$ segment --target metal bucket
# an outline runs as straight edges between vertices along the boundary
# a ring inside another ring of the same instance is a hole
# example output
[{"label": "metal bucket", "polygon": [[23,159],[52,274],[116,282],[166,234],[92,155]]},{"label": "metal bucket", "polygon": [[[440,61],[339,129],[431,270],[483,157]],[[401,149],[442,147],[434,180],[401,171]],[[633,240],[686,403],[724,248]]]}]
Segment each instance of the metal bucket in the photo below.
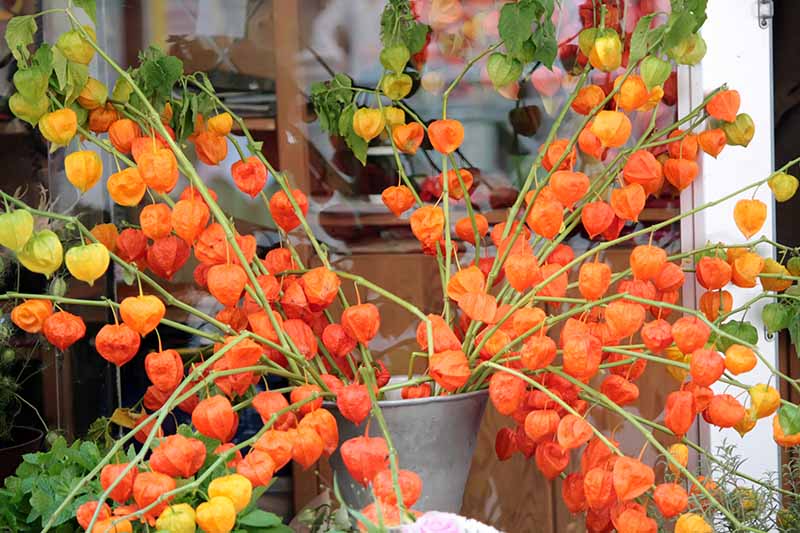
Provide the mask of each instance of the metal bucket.
[{"label": "metal bucket", "polygon": [[[458,513],[461,508],[464,490],[468,475],[480,425],[487,401],[487,391],[483,390],[464,394],[407,400],[387,400],[379,402],[399,458],[400,468],[411,470],[421,476],[423,483],[422,496],[413,509],[421,511],[433,510]],[[345,503],[352,508],[360,509],[374,501],[371,491],[355,482],[349,474],[337,449],[329,460]],[[330,410],[337,420],[341,443],[350,438],[363,435],[368,419],[358,427],[343,417],[334,403],[326,402],[325,407]],[[369,429],[370,436],[382,436],[377,421],[372,420]]]}]

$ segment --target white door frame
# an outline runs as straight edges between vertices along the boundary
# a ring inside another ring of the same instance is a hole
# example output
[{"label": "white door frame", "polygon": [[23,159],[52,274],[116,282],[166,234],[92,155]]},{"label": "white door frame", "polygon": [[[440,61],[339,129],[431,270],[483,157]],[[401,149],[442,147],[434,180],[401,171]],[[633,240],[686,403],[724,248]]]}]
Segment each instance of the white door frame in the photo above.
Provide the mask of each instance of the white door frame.
[{"label": "white door frame", "polygon": [[[681,208],[685,211],[717,199],[771,173],[774,165],[773,142],[772,29],[768,24],[766,28],[759,27],[758,0],[708,0],[708,19],[700,31],[707,44],[708,51],[700,65],[691,68],[681,67],[678,73],[679,114],[683,116],[692,108],[700,104],[707,93],[724,83],[741,93],[741,111],[749,113],[757,126],[755,136],[747,148],[727,146],[717,159],[702,156],[702,176],[681,194]],[[752,431],[742,439],[734,429],[721,430],[701,422],[700,445],[713,452],[724,441],[737,446],[736,452],[747,460],[740,470],[756,478],[780,469],[780,449],[772,439],[771,417],[760,420]],[[687,250],[703,246],[707,242],[741,243],[746,241],[733,222],[735,198],[683,220],[681,225],[682,249]],[[747,318],[759,331],[758,348],[765,358],[778,366],[778,350],[776,339],[768,340],[760,320],[762,303],[748,310]],[[770,190],[763,185],[755,196],[768,205],[767,220],[760,235],[775,236],[774,205]],[[762,362],[754,370],[741,376],[747,384],[766,383],[771,374]],[[752,289],[725,287],[733,294],[734,306],[740,305],[761,290],[760,285]],[[695,284],[692,275],[684,290],[684,302],[696,302],[703,290]],[[763,257],[775,252],[767,245],[758,251]],[[714,386],[715,392],[722,392],[726,387],[723,383]]]}]

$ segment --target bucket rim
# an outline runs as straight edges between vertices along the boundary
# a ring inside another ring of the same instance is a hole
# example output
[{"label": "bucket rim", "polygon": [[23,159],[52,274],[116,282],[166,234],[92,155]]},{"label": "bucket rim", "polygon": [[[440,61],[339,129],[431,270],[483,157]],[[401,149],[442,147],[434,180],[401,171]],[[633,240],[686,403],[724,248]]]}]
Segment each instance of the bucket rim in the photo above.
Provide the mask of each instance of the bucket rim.
[{"label": "bucket rim", "polygon": [[[469,399],[474,397],[488,395],[488,389],[481,389],[481,390],[464,393],[455,394],[443,396],[433,396],[421,398],[392,400],[382,400],[377,403],[381,408],[404,407],[408,407],[433,403],[441,403],[452,402]],[[328,401],[324,401],[323,405],[329,407],[338,409],[336,402]]]}]

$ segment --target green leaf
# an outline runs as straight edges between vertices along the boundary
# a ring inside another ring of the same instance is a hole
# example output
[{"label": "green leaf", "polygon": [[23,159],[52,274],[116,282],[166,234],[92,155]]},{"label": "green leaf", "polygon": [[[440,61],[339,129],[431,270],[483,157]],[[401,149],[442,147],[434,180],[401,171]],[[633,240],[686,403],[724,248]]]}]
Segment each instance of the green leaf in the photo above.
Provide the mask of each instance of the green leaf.
[{"label": "green leaf", "polygon": [[282,523],[281,518],[274,514],[259,509],[255,509],[244,515],[239,517],[238,522],[240,525],[264,528],[276,526]]},{"label": "green leaf", "polygon": [[57,48],[53,48],[53,69],[55,72],[58,83],[58,90],[63,91],[68,83],[67,70],[68,61],[66,57],[60,49],[56,47]]},{"label": "green leaf", "polygon": [[670,16],[667,25],[666,33],[664,37],[664,48],[669,49],[675,47],[684,39],[693,33],[694,23],[694,18],[689,12],[681,12],[677,13],[673,12]]},{"label": "green leaf", "polygon": [[498,27],[499,35],[503,40],[507,50],[513,54],[521,51],[524,42],[528,40],[532,35],[532,26],[536,16],[536,8],[530,0],[524,0],[517,3],[507,3],[502,7],[498,23]]},{"label": "green leaf", "polygon": [[522,75],[522,66],[520,62],[513,58],[499,52],[493,52],[490,56],[487,62],[487,72],[496,90],[517,80]]},{"label": "green leaf", "polygon": [[795,309],[795,313],[790,317],[788,325],[788,329],[790,336],[791,341],[793,344],[797,353],[800,354],[800,313]]},{"label": "green leaf", "polygon": [[557,56],[558,48],[554,25],[548,17],[533,34],[533,42],[535,46],[535,53],[532,59],[539,61],[548,68],[551,69]]},{"label": "green leaf", "polygon": [[426,25],[416,21],[407,0],[388,0],[381,17],[381,27],[380,31],[381,41],[384,47],[388,47],[399,44],[404,44],[412,55],[418,53],[425,45],[430,28]]},{"label": "green leaf", "polygon": [[9,48],[17,61],[21,63],[28,59],[30,55],[28,48],[34,41],[34,36],[37,30],[37,25],[33,16],[27,15],[22,16],[16,16],[10,19],[6,27],[5,38]]},{"label": "green leaf", "polygon": [[755,327],[750,323],[742,321],[729,321],[720,326],[721,330],[735,338],[736,340],[717,335],[714,341],[718,349],[723,352],[727,350],[731,345],[737,343],[737,340],[742,343],[752,345],[758,343],[758,333]]},{"label": "green leaf", "polygon": [[73,4],[77,7],[83,9],[95,25],[97,25],[96,14],[96,0],[73,0]]},{"label": "green leaf", "polygon": [[646,55],[647,49],[647,40],[651,22],[655,16],[655,12],[641,18],[637,23],[631,38],[629,61],[629,63],[634,63]]},{"label": "green leaf", "polygon": [[777,302],[766,304],[762,310],[762,320],[769,333],[774,333],[780,331],[788,327],[791,319],[791,314],[789,308]]},{"label": "green leaf", "polygon": [[785,435],[793,435],[800,432],[800,409],[797,405],[783,404],[778,411],[779,423],[781,428]]},{"label": "green leaf", "polygon": [[355,133],[352,126],[353,118],[356,110],[356,106],[351,104],[347,106],[340,116],[338,122],[339,133],[344,137],[346,143],[360,162],[365,166],[368,146],[366,141]]},{"label": "green leaf", "polygon": [[88,80],[88,65],[72,62],[71,61],[67,63],[67,83],[65,89],[65,104],[69,105],[71,103],[76,100]]}]

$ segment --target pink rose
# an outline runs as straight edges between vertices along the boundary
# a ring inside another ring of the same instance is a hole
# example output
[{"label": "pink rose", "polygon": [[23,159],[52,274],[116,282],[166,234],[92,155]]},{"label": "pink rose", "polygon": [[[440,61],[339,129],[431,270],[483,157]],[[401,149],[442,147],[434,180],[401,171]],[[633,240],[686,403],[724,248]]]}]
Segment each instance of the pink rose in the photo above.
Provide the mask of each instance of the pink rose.
[{"label": "pink rose", "polygon": [[427,512],[412,525],[404,529],[405,533],[462,533],[463,531],[459,524],[456,516],[448,513],[434,512]]}]

